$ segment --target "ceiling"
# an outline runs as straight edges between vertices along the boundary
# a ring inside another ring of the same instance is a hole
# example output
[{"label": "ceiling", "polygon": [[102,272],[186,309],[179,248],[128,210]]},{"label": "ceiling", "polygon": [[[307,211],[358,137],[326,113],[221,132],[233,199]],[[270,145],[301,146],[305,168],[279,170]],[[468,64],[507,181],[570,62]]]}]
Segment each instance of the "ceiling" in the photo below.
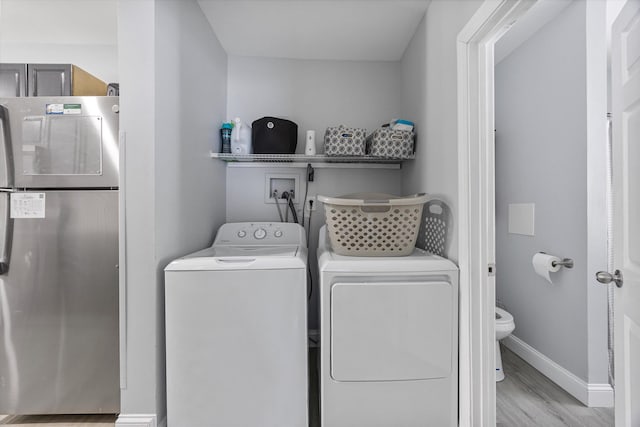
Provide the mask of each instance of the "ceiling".
[{"label": "ceiling", "polygon": [[[204,14],[227,52],[232,55],[303,59],[377,61],[399,61],[432,0],[197,0]],[[0,0],[0,43],[43,43],[101,45],[117,45],[117,0]],[[544,25],[560,13],[572,0],[539,0],[496,44],[495,58],[498,63]]]},{"label": "ceiling", "polygon": [[233,55],[284,58],[328,60],[390,61],[400,60],[424,15],[431,0],[197,0],[202,10],[227,53]]},{"label": "ceiling", "polygon": [[0,43],[36,43],[77,45],[117,45],[117,0],[0,0]]}]

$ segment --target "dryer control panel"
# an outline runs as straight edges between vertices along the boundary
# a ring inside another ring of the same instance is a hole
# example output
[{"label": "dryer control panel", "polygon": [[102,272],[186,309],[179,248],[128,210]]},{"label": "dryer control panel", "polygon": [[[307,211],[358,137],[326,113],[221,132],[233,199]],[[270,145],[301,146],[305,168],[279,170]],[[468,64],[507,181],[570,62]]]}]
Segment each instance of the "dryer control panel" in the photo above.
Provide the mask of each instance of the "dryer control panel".
[{"label": "dryer control panel", "polygon": [[299,224],[293,223],[269,222],[245,222],[241,223],[228,223],[221,226],[217,233],[213,246],[228,245],[295,245],[306,246],[304,230]]}]

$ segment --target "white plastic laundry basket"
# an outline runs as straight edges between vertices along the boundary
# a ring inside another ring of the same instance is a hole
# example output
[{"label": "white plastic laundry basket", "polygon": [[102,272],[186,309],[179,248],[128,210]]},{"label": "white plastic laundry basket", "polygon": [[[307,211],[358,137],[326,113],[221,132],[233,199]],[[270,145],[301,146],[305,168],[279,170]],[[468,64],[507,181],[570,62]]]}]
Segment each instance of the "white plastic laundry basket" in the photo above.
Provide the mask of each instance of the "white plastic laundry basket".
[{"label": "white plastic laundry basket", "polygon": [[414,248],[418,234],[423,205],[430,198],[425,194],[417,194],[409,196],[401,197],[380,193],[359,193],[335,197],[329,197],[318,195],[317,199],[325,205],[325,216],[330,243],[334,252],[341,255],[354,256],[405,256],[411,254]]}]

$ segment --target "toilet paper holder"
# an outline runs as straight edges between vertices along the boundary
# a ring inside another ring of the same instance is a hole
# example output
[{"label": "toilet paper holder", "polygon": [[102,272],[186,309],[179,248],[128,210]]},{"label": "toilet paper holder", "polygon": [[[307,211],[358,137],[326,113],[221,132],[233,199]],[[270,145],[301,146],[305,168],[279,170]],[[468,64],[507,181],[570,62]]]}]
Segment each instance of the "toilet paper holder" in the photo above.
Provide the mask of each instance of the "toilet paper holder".
[{"label": "toilet paper holder", "polygon": [[552,262],[552,266],[555,267],[559,265],[570,269],[574,267],[574,262],[572,259],[568,258],[564,258],[563,260],[559,261],[554,261]]},{"label": "toilet paper holder", "polygon": [[[553,267],[559,266],[571,269],[572,268],[574,267],[574,263],[573,259],[567,258],[565,258],[560,261],[553,261],[552,264]],[[541,252],[539,253],[546,254],[546,252],[545,252]]]}]

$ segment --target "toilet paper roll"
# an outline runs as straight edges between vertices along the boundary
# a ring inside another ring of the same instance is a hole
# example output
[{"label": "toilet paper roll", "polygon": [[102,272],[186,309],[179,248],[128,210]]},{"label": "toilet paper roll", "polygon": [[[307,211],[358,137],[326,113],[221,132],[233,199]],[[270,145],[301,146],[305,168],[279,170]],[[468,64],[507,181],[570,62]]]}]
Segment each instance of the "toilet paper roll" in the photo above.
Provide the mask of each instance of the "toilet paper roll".
[{"label": "toilet paper roll", "polygon": [[[550,273],[560,271],[561,265],[557,263],[561,261],[561,259],[557,257],[544,253],[539,252],[539,253],[534,254],[532,261],[533,266],[536,273],[537,274],[545,279],[550,283],[553,283],[550,277]],[[557,265],[553,266],[554,261]]]}]

